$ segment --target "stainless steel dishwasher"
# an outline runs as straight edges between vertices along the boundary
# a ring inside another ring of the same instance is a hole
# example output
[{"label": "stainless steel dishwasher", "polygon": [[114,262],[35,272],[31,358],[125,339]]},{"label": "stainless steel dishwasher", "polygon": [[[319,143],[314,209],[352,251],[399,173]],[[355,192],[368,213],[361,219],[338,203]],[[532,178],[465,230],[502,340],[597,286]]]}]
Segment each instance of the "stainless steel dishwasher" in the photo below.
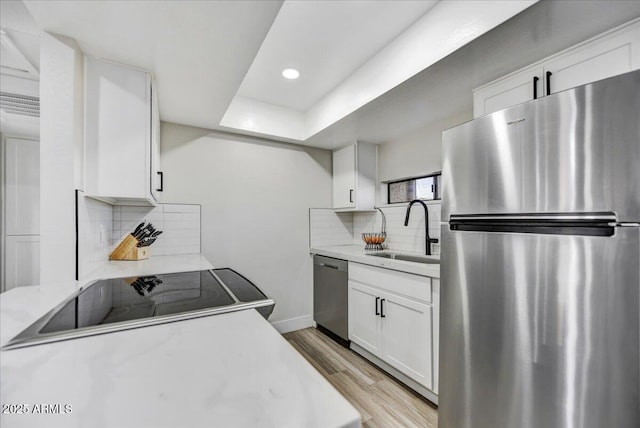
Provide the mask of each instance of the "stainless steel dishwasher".
[{"label": "stainless steel dishwasher", "polygon": [[336,335],[345,341],[348,341],[348,261],[318,255],[314,255],[314,320],[318,326]]}]

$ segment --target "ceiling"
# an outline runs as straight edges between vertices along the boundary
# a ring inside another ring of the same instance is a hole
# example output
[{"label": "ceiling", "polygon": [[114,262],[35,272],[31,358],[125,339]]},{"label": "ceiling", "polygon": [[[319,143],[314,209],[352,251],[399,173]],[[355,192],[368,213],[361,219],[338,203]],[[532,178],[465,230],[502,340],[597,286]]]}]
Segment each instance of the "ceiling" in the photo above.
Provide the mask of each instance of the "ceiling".
[{"label": "ceiling", "polygon": [[[2,26],[37,70],[37,57],[26,41],[41,29],[74,38],[86,54],[153,71],[157,79],[161,120],[332,149],[355,139],[376,143],[393,141],[438,120],[471,112],[471,89],[640,15],[640,1],[555,1],[551,2],[519,1],[481,0],[459,1],[258,1],[41,1],[25,0],[22,7],[6,7],[22,1],[2,2]],[[286,81],[279,73],[286,67],[297,67],[302,73],[298,81]]]},{"label": "ceiling", "polygon": [[[39,36],[40,30],[22,2],[16,1],[0,1],[0,90],[3,94],[0,103],[0,132],[6,135],[19,135],[37,138],[39,134],[39,126],[38,107],[33,105],[39,97]],[[17,101],[12,95],[17,95],[28,96]]]},{"label": "ceiling", "polygon": [[26,0],[25,5],[41,29],[75,39],[85,54],[152,71],[156,77],[161,120],[209,128],[215,128],[232,100],[280,8],[282,2],[269,0],[221,1],[34,1]]},{"label": "ceiling", "polygon": [[[402,1],[369,0],[349,1],[292,0],[218,1],[46,1],[24,0],[24,4],[40,29],[75,39],[86,54],[149,70],[156,76],[161,120],[189,125],[329,148],[342,142],[317,137],[388,91],[533,4],[536,0]],[[280,74],[282,68],[299,67],[302,76],[296,81],[285,81]]]},{"label": "ceiling", "polygon": [[[274,22],[238,91],[238,95],[279,106],[305,112],[358,68],[414,23],[435,5],[438,1],[384,1],[348,1],[344,2],[292,1],[284,2]],[[298,70],[302,73],[298,80],[282,79],[282,69],[290,67]]]},{"label": "ceiling", "polygon": [[377,144],[389,142],[397,142],[417,138],[422,140],[435,123],[440,126],[454,118],[460,123],[473,118],[472,93],[474,89],[498,78],[634,19],[640,18],[640,2],[636,0],[623,1],[611,0],[577,2],[573,0],[557,1],[540,2],[478,38],[331,125],[308,139],[304,144],[313,145],[322,145],[329,141],[344,143],[355,140]]}]

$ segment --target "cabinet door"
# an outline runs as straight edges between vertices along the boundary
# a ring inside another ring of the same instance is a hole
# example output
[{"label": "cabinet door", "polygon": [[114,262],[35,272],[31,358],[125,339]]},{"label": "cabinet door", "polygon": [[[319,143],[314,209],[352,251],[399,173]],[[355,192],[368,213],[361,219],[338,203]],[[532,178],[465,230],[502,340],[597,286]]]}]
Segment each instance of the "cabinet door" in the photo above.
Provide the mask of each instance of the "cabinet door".
[{"label": "cabinet door", "polygon": [[356,163],[356,145],[351,145],[333,152],[333,208],[350,208],[355,207]]},{"label": "cabinet door", "polygon": [[39,283],[40,255],[40,237],[36,235],[34,236],[6,236],[6,254],[5,263],[6,269],[5,284],[5,291],[15,287],[22,286],[35,285]]},{"label": "cabinet door", "polygon": [[543,70],[541,66],[535,66],[521,70],[493,83],[475,90],[473,95],[474,101],[474,118],[488,114],[534,99],[534,95],[538,97],[543,96],[543,81],[542,83]]},{"label": "cabinet door", "polygon": [[85,65],[85,178],[86,194],[90,196],[114,199],[141,200],[150,200],[151,126],[151,109],[150,78],[148,73],[127,67],[87,57]]},{"label": "cabinet door", "polygon": [[438,394],[439,392],[439,349],[440,307],[440,280],[436,278],[432,278],[433,294],[433,316],[432,321],[433,327],[432,329],[433,333],[433,346],[433,384],[432,391]]},{"label": "cabinet door", "polygon": [[383,292],[381,301],[382,325],[382,340],[383,360],[427,388],[432,389],[433,379],[432,318],[432,307],[404,298]]},{"label": "cabinet door", "polygon": [[153,198],[157,201],[159,200],[158,192],[163,190],[164,184],[164,177],[161,177],[160,154],[160,121],[156,86],[154,81],[151,82],[151,105],[152,109],[151,114],[151,148],[150,179],[151,187],[150,191]]},{"label": "cabinet door", "polygon": [[5,160],[6,206],[4,211],[6,215],[6,235],[38,235],[40,227],[40,193],[39,142],[35,140],[12,138],[6,138]]},{"label": "cabinet door", "polygon": [[353,281],[349,281],[349,294],[348,299],[349,309],[348,313],[349,323],[349,339],[363,348],[375,355],[380,357],[381,353],[380,316],[376,314],[380,299],[380,291],[374,288],[363,285]]},{"label": "cabinet door", "polygon": [[[640,31],[640,23],[626,29],[601,38],[566,52],[549,61],[545,62],[545,94],[554,93],[631,71],[640,68]],[[547,79],[546,72],[552,73]]]}]

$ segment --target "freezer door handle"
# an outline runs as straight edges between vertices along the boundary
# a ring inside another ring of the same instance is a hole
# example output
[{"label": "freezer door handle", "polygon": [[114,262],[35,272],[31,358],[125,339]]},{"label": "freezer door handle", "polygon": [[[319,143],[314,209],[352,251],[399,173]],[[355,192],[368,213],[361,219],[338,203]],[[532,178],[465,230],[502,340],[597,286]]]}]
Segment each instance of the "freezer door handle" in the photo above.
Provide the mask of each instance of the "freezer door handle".
[{"label": "freezer door handle", "polygon": [[505,221],[529,221],[531,220],[552,222],[569,221],[592,222],[614,222],[618,219],[615,214],[610,212],[595,212],[591,213],[553,213],[539,214],[535,213],[529,214],[476,214],[472,215],[458,214],[452,214],[450,217],[451,222],[466,221],[484,221],[488,220]]},{"label": "freezer door handle", "polygon": [[525,233],[555,235],[572,235],[609,237],[614,235],[618,223],[615,220],[615,215],[611,213],[575,213],[573,214],[547,214],[515,215],[478,215],[474,216],[462,215],[452,215],[449,224],[449,229],[453,231],[464,231],[506,233]]}]

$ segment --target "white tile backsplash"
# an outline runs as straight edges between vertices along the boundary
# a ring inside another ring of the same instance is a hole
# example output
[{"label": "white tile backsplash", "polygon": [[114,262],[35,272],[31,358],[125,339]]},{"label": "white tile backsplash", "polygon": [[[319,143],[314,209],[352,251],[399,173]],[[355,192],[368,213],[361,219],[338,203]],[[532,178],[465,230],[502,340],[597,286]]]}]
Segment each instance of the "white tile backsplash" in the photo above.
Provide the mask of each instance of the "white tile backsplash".
[{"label": "white tile backsplash", "polygon": [[348,245],[352,243],[353,239],[353,217],[351,213],[337,213],[330,209],[317,209],[313,208],[309,210],[309,229],[310,247],[337,245]]},{"label": "white tile backsplash", "polygon": [[107,260],[111,249],[113,230],[113,210],[111,205],[97,200],[85,197],[83,191],[78,191],[78,274],[79,278],[83,278],[92,271],[98,268],[100,264]]},{"label": "white tile backsplash", "polygon": [[[365,246],[360,236],[364,232],[380,232],[382,224],[382,215],[378,212],[337,213],[330,209],[310,209],[310,246],[337,245],[353,244]],[[385,243],[385,247],[392,250],[425,253],[425,218],[423,206],[415,204],[412,208],[408,227],[404,226],[407,204],[401,204],[397,206],[386,206],[381,208],[385,214],[387,238]],[[429,217],[429,233],[431,238],[440,239],[441,204],[439,201],[427,202]],[[440,244],[432,244],[432,254],[439,254]]]},{"label": "white tile backsplash", "polygon": [[[381,208],[385,214],[387,238],[385,242],[385,247],[393,250],[425,253],[425,215],[423,205],[416,204],[412,208],[408,226],[404,226],[407,204],[401,204],[397,206],[386,206]],[[358,245],[362,244],[361,233],[366,232],[377,232],[381,231],[382,217],[379,212],[360,212],[354,214],[354,244]],[[429,217],[429,233],[431,238],[440,239],[441,203],[437,202],[427,202]],[[439,254],[439,244],[432,248],[432,254]]]},{"label": "white tile backsplash", "polygon": [[198,254],[201,252],[200,217],[201,205],[169,204],[161,204],[156,207],[122,206],[113,206],[91,198],[85,197],[83,191],[78,191],[78,274],[81,279],[95,270],[103,263],[108,260],[109,255],[128,233],[132,232],[143,219],[152,223],[159,230],[164,231],[151,246],[151,256],[158,255]]},{"label": "white tile backsplash", "polygon": [[112,247],[114,248],[127,234],[132,232],[142,220],[150,222],[159,230],[164,231],[151,246],[151,256],[160,255],[199,254],[201,250],[201,205],[175,204],[160,204],[154,207],[115,206],[113,220],[113,236]]}]

